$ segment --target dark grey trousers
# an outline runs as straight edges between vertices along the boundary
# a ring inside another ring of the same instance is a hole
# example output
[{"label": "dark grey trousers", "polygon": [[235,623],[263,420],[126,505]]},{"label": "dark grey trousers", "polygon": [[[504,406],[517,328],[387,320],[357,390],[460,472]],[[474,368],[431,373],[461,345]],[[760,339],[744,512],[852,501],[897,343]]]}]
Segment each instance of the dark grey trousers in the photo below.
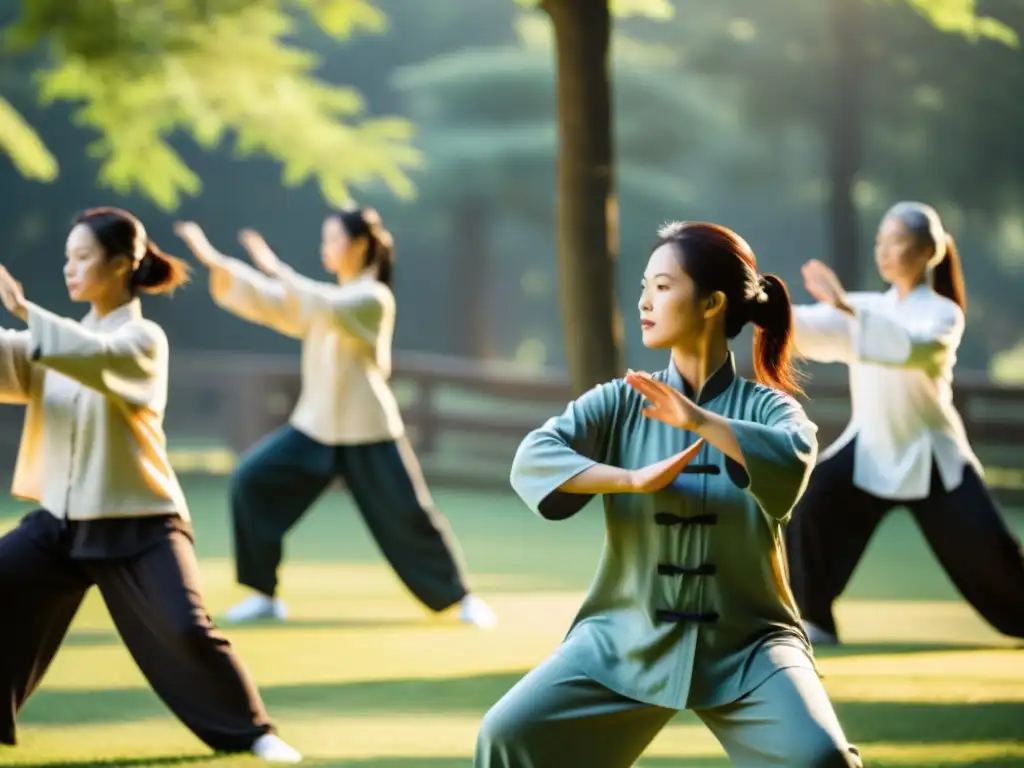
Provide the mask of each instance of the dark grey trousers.
[{"label": "dark grey trousers", "polygon": [[[1019,542],[1008,528],[986,487],[972,467],[965,467],[962,484],[947,492],[933,463],[930,494],[926,498],[905,503],[937,559],[961,594],[997,631],[1009,636],[1024,638],[1024,559]],[[832,607],[845,588],[883,516],[902,502],[876,497],[853,485],[854,441],[814,468],[806,491],[795,508],[786,535],[792,589],[803,617],[826,631],[837,634]]]},{"label": "dark grey trousers", "polygon": [[89,588],[97,585],[117,629],[138,666],[160,698],[196,736],[217,752],[246,752],[260,736],[273,730],[256,687],[226,638],[214,627],[202,601],[193,543],[181,532],[171,531],[131,558],[77,559],[70,556],[70,537],[56,535],[53,527],[61,525],[44,512],[26,516],[22,523],[0,539],[0,618],[0,743],[15,745],[17,713],[42,680]]},{"label": "dark grey trousers", "polygon": [[284,427],[268,435],[245,456],[232,479],[231,501],[234,526],[237,581],[267,595],[274,595],[278,584],[277,572],[283,556],[283,538],[336,478],[343,477],[374,539],[400,579],[425,606],[439,612],[459,602],[467,593],[458,549],[445,518],[435,509],[412,452],[405,440],[356,445],[328,446],[315,441],[291,427]]}]

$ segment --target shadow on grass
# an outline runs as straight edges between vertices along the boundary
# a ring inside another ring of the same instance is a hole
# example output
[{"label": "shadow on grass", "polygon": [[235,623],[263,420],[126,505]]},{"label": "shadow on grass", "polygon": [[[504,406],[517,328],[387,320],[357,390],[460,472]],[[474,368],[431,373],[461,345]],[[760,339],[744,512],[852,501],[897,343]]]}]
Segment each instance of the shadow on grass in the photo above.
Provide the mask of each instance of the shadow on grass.
[{"label": "shadow on grass", "polygon": [[[733,765],[726,756],[720,757],[693,757],[689,758],[673,757],[660,757],[642,758],[637,764],[637,768],[716,768]],[[1006,757],[998,757],[978,761],[956,762],[956,768],[1024,768],[1024,758]],[[902,759],[897,762],[872,760],[870,753],[862,756],[866,768],[910,768],[932,768],[927,764],[911,764]],[[394,768],[399,768],[401,764],[396,763]]]},{"label": "shadow on grass", "polygon": [[[282,721],[313,715],[319,717],[388,714],[455,714],[480,717],[520,679],[526,671],[439,679],[420,679],[265,686],[261,690],[271,715]],[[887,742],[1012,741],[1020,737],[1024,720],[1024,704],[1015,702],[951,703],[855,701],[835,704],[844,729],[854,743]],[[40,690],[25,707],[23,724],[57,725],[129,722],[171,716],[155,694],[142,688],[86,690]],[[680,719],[696,719],[690,713],[681,713]]]},{"label": "shadow on grass", "polygon": [[[237,625],[217,622],[218,629],[230,638],[241,635],[251,630],[265,631],[269,629],[279,630],[283,632],[315,629],[364,629],[414,628],[418,630],[429,629],[449,629],[462,626],[454,618],[425,616],[420,618],[399,618],[349,619],[345,618],[329,619],[291,619],[287,622],[265,621],[255,621]],[[68,647],[96,647],[122,644],[122,640],[114,629],[74,629],[65,638],[63,644]]]},{"label": "shadow on grass", "polygon": [[73,761],[64,759],[36,761],[29,763],[16,763],[13,765],[30,766],[37,768],[137,768],[159,766],[189,765],[199,763],[216,763],[229,760],[238,761],[238,755],[212,755],[180,756],[152,757],[142,758],[115,758],[105,759],[101,762],[94,760]]},{"label": "shadow on grass", "polygon": [[362,619],[356,618],[289,619],[285,622],[270,620],[253,621],[235,625],[214,617],[215,622],[220,630],[230,638],[242,634],[251,629],[265,630],[270,629],[279,630],[283,632],[306,629],[367,629],[400,628],[430,629],[435,627],[448,628],[459,626],[454,619],[438,619],[428,616],[418,617],[388,618],[387,617]]},{"label": "shadow on grass", "polygon": [[[472,765],[472,760],[464,756],[452,756],[450,757],[433,757],[429,758],[403,757],[361,759],[333,759],[329,760],[305,759],[302,764],[321,768],[467,768]],[[636,768],[709,768],[732,765],[727,758],[705,757],[643,758],[636,764]]]},{"label": "shadow on grass", "polygon": [[923,744],[949,742],[1019,741],[1024,730],[1024,704],[1018,701],[1000,702],[944,702],[835,702],[835,710],[847,736],[854,744],[874,742],[914,742]]},{"label": "shadow on grass", "polygon": [[814,652],[816,658],[823,659],[865,655],[902,654],[946,652],[960,652],[1002,650],[1012,650],[1017,646],[1010,644],[989,644],[921,643],[845,643],[840,645],[815,647]]},{"label": "shadow on grass", "polygon": [[93,647],[120,644],[121,640],[116,631],[112,629],[74,629],[64,638],[63,645],[71,647]]}]

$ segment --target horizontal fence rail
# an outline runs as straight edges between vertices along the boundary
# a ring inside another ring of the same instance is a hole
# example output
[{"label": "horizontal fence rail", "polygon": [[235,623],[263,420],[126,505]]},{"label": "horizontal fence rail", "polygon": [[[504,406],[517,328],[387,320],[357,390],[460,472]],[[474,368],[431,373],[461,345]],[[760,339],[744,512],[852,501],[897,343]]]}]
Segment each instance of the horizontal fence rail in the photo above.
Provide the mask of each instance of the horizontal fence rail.
[{"label": "horizontal fence rail", "polygon": [[[418,353],[397,353],[392,380],[410,436],[431,483],[469,489],[508,489],[508,468],[521,437],[563,409],[573,392],[565,375],[525,373],[514,366]],[[228,472],[242,453],[268,432],[285,423],[300,392],[299,359],[292,356],[200,353],[178,353],[172,359],[167,427],[173,460],[181,472]],[[1002,503],[1024,508],[1024,387],[997,386],[983,377],[964,375],[955,379],[954,400],[966,424],[968,434],[986,469],[986,479]],[[806,409],[819,428],[819,441],[823,447],[840,435],[850,415],[847,379],[816,376],[807,385]],[[11,467],[20,433],[21,409],[0,407],[0,460]]]}]

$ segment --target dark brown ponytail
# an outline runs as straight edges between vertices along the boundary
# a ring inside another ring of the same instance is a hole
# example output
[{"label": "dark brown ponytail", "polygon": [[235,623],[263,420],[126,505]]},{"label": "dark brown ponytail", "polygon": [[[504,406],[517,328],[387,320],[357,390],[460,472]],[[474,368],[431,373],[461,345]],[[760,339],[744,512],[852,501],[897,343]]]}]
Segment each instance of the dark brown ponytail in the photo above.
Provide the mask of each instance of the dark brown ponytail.
[{"label": "dark brown ponytail", "polygon": [[[170,294],[189,281],[190,269],[186,262],[164,253],[146,234],[144,227],[137,217],[124,209],[108,207],[85,210],[75,218],[75,224],[84,224],[90,229],[102,248],[107,259],[127,259],[133,266],[128,287],[133,295],[140,291],[149,294]],[[142,258],[138,260],[138,253],[144,242],[145,248]]]},{"label": "dark brown ponytail", "polygon": [[753,342],[753,364],[756,381],[791,394],[796,394],[802,391],[798,381],[798,374],[791,361],[794,331],[791,300],[784,280],[773,274],[760,275],[759,282],[763,292],[761,301],[756,297],[748,302],[748,314],[750,321],[755,326]]},{"label": "dark brown ponytail", "polygon": [[377,279],[389,288],[393,288],[395,258],[393,237],[384,227],[379,213],[374,208],[355,208],[340,211],[336,214],[350,239],[366,238],[367,244],[364,268],[376,267]]},{"label": "dark brown ponytail", "polygon": [[717,291],[723,292],[726,301],[724,329],[727,340],[735,338],[749,322],[754,324],[753,360],[755,377],[758,382],[791,394],[801,393],[798,374],[791,361],[794,333],[791,302],[785,283],[776,275],[759,275],[755,256],[747,241],[731,230],[722,226],[705,222],[673,222],[661,228],[657,245],[674,244],[684,270],[692,280],[699,296],[707,296]]},{"label": "dark brown ponytail", "polygon": [[953,237],[947,233],[945,254],[943,258],[933,269],[933,290],[957,304],[966,315],[967,308],[966,291],[960,256]]},{"label": "dark brown ponytail", "polygon": [[147,240],[145,253],[133,272],[130,281],[130,286],[133,293],[140,291],[151,295],[171,294],[190,280],[190,266],[184,261],[165,253],[151,240]]},{"label": "dark brown ponytail", "polygon": [[[954,239],[946,232],[938,213],[934,208],[924,203],[912,201],[903,201],[892,206],[886,214],[885,218],[894,218],[902,224],[921,246],[933,249],[932,254],[937,254],[942,250],[941,246],[945,245],[943,259],[930,268],[932,289],[937,293],[953,301],[966,313],[966,292],[960,257]],[[929,267],[932,262],[929,256]]]}]

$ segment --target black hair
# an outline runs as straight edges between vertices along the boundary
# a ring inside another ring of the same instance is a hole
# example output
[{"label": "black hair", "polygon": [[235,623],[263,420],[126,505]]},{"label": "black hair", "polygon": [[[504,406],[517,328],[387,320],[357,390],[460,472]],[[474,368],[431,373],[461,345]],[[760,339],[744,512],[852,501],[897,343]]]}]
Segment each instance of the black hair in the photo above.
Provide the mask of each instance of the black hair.
[{"label": "black hair", "polygon": [[87,210],[77,215],[73,223],[86,225],[103,249],[107,259],[122,257],[129,259],[133,266],[129,281],[129,288],[132,294],[141,291],[150,294],[170,294],[189,281],[190,269],[187,263],[162,251],[147,235],[142,223],[130,212],[118,208],[104,207]]},{"label": "black hair", "polygon": [[355,208],[340,210],[334,214],[340,222],[351,240],[355,241],[366,237],[367,245],[364,269],[376,267],[378,280],[389,287],[393,287],[394,275],[394,242],[390,233],[384,228],[380,216],[374,208]]},{"label": "black hair", "polygon": [[758,274],[755,254],[745,240],[733,231],[719,225],[701,222],[676,222],[664,226],[659,232],[658,246],[670,243],[674,246],[683,269],[693,282],[701,298],[720,290],[726,296],[725,331],[727,339],[734,339],[748,322],[754,324],[753,359],[755,378],[760,382],[791,394],[800,392],[796,371],[791,361],[793,332],[792,308],[788,290],[783,280],[774,274]]}]

